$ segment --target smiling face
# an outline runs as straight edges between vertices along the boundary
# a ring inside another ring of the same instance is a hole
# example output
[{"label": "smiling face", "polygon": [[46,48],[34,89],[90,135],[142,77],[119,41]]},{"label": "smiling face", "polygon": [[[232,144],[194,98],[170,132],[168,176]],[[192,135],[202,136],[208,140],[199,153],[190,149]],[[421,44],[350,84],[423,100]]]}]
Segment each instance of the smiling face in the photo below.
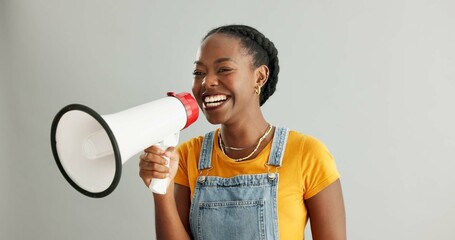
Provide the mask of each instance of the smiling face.
[{"label": "smiling face", "polygon": [[197,54],[197,59],[195,62],[194,79],[192,91],[206,117],[211,124],[228,124],[243,118],[248,121],[250,116],[259,110],[259,98],[255,91],[255,87],[259,84],[263,85],[262,79],[267,79],[264,75],[264,66],[256,68],[253,66],[252,57],[243,47],[239,39],[220,33],[216,33],[206,38],[202,43]]}]

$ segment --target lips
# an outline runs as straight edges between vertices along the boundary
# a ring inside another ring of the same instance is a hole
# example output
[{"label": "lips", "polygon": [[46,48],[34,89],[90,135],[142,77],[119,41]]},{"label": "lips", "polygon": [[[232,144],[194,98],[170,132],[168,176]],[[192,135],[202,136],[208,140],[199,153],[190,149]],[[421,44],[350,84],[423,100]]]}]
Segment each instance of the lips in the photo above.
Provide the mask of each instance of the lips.
[{"label": "lips", "polygon": [[203,97],[203,103],[205,108],[212,108],[217,107],[221,105],[226,101],[228,97],[226,95],[218,94],[216,95],[212,95]]}]

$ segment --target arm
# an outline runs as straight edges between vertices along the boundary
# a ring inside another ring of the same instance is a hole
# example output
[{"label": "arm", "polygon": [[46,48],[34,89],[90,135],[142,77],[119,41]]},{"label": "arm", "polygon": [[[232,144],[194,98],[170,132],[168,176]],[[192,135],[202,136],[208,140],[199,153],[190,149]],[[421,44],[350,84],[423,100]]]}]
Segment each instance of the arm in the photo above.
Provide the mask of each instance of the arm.
[{"label": "arm", "polygon": [[[190,189],[179,185],[174,186],[173,181],[171,181],[166,193],[162,195],[154,193],[155,211],[155,217],[156,233],[157,239],[179,239],[190,239],[189,224],[188,216],[190,204]],[[145,150],[146,153],[141,155],[139,167],[140,167],[139,175],[143,180],[146,186],[149,186],[152,178],[163,178],[167,177],[173,179],[177,171],[179,158],[172,147],[164,151],[154,146],[153,146]],[[169,168],[165,166],[166,162],[163,156],[169,157],[170,161]]]},{"label": "arm", "polygon": [[189,232],[190,232],[189,225],[189,197],[190,193],[189,188],[176,184],[174,187],[172,183],[168,189],[168,193],[164,195],[154,194],[155,208],[155,217],[156,233],[157,239],[190,239]]},{"label": "arm", "polygon": [[312,235],[314,240],[346,240],[346,233],[345,210],[340,180],[339,179],[314,196],[306,200],[305,201],[309,214]]},{"label": "arm", "polygon": [[191,233],[189,222],[189,217],[191,202],[191,193],[190,188],[187,187],[182,185],[176,184],[175,185],[175,191],[174,189],[175,196],[175,200],[178,212],[183,225],[187,233]]}]

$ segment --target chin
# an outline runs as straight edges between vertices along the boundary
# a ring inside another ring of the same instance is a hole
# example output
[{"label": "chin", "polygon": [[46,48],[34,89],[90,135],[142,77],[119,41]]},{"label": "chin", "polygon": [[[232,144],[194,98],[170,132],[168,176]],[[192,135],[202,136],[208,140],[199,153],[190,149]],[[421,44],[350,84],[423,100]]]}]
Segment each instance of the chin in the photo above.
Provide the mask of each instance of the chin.
[{"label": "chin", "polygon": [[207,118],[208,122],[214,125],[222,124],[222,121],[218,120],[219,119]]},{"label": "chin", "polygon": [[208,115],[204,113],[206,118],[208,122],[214,125],[221,124],[224,122],[222,118],[211,116]]}]

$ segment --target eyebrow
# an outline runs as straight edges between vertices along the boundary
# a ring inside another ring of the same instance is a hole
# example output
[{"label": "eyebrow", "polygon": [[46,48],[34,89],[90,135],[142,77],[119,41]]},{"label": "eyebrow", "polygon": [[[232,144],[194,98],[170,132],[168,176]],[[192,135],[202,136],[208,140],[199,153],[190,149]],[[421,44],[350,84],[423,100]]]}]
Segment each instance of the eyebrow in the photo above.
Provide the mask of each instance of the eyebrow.
[{"label": "eyebrow", "polygon": [[[237,62],[235,61],[231,58],[227,57],[223,58],[220,58],[214,61],[215,64],[219,64],[219,63],[228,61]],[[194,64],[199,65],[205,65],[200,61],[194,61]]]}]

